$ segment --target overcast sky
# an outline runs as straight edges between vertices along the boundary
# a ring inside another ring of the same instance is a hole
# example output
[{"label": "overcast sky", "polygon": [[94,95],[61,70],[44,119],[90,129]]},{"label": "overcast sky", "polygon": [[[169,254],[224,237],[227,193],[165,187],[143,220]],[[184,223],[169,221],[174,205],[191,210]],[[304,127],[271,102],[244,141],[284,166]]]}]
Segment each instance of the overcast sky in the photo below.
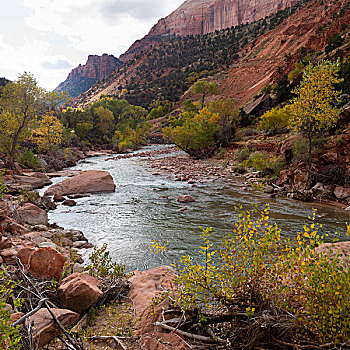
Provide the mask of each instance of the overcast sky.
[{"label": "overcast sky", "polygon": [[105,53],[112,54],[117,57],[128,49],[134,41],[143,37],[159,19],[168,15],[180,5],[185,0],[0,0],[1,5],[0,18],[0,77],[5,77],[12,80],[16,79],[20,73],[26,71],[34,74],[40,86],[50,90],[54,89],[59,83],[65,80],[71,69],[80,64],[85,64],[89,54],[96,54],[101,55]]}]

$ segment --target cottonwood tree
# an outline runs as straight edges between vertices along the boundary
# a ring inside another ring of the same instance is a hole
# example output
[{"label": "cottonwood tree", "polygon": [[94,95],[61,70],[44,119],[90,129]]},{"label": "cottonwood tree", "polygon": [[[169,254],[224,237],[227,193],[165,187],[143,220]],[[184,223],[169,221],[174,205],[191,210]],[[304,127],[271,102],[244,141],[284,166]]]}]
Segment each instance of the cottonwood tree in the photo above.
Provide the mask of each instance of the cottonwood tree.
[{"label": "cottonwood tree", "polygon": [[201,109],[203,109],[205,104],[205,98],[210,95],[217,95],[218,93],[218,87],[216,83],[214,82],[210,82],[202,80],[198,81],[192,86],[191,91],[197,94],[201,95]]},{"label": "cottonwood tree", "polygon": [[336,123],[339,117],[341,110],[335,106],[340,92],[335,90],[335,85],[343,81],[338,77],[340,66],[339,61],[335,62],[324,60],[315,64],[311,64],[305,68],[303,78],[299,86],[292,92],[296,95],[290,108],[290,121],[291,125],[296,131],[300,131],[307,137],[308,143],[308,164],[309,182],[310,180],[311,159],[312,151],[312,138],[319,133],[328,129]]},{"label": "cottonwood tree", "polygon": [[31,135],[31,131],[36,120],[39,119],[49,111],[55,108],[61,103],[65,102],[68,97],[66,93],[50,93],[39,87],[33,75],[26,72],[19,76],[18,81],[10,82],[2,88],[0,103],[0,150],[6,154],[7,158],[7,166],[14,169],[14,160],[21,141],[23,141]]}]

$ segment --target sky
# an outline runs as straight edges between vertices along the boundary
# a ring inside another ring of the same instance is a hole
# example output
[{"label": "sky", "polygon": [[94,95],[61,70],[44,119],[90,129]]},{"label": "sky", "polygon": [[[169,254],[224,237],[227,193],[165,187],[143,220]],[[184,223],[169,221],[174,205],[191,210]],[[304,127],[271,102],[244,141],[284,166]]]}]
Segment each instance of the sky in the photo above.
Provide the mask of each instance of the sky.
[{"label": "sky", "polygon": [[22,72],[30,72],[34,75],[40,86],[48,90],[52,90],[65,80],[71,70],[80,64],[85,64],[89,54],[112,54],[117,57],[128,49],[134,41],[143,37],[159,19],[168,15],[180,5],[185,0],[0,0],[1,7],[0,16],[0,76],[15,81]]}]

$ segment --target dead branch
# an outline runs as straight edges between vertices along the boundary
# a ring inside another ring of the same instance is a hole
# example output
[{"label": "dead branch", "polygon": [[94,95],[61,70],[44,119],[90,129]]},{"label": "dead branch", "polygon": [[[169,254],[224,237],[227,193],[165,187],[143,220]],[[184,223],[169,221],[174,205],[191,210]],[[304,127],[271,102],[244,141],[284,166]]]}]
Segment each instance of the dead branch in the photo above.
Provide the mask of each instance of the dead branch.
[{"label": "dead branch", "polygon": [[192,334],[175,328],[161,322],[157,322],[156,321],[155,326],[159,326],[164,329],[177,333],[178,333],[186,337],[201,341],[208,343],[218,343],[225,344],[226,342],[225,340],[218,338],[217,337],[214,341],[212,338],[204,336]]},{"label": "dead branch", "polygon": [[91,340],[103,341],[106,340],[114,340],[123,350],[127,350],[127,348],[123,342],[116,336],[95,336],[88,338]]}]

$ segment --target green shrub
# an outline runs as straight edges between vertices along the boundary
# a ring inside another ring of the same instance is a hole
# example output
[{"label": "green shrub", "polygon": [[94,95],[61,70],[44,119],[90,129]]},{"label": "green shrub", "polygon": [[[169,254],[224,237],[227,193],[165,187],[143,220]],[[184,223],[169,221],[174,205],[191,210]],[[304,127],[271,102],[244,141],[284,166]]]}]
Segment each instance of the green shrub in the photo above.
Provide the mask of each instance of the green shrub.
[{"label": "green shrub", "polygon": [[251,153],[250,149],[247,147],[243,147],[245,148],[240,149],[235,152],[235,159],[239,162],[243,162],[243,161],[248,159]]},{"label": "green shrub", "polygon": [[246,160],[242,162],[242,165],[246,167],[250,167],[254,169],[255,171],[259,171],[264,170],[268,168],[272,168],[277,160],[277,157],[269,155],[267,152],[259,152],[257,151],[252,154],[249,159]]},{"label": "green shrub", "polygon": [[5,309],[6,303],[10,300],[14,300],[15,306],[19,307],[21,303],[21,300],[13,298],[13,294],[16,284],[12,281],[10,281],[6,275],[6,271],[1,270],[0,273],[0,348],[11,350],[16,350],[20,348],[20,338],[18,328],[13,327],[10,318],[10,311]]},{"label": "green shrub", "polygon": [[85,266],[84,270],[88,272],[90,276],[102,279],[110,280],[123,277],[125,276],[125,267],[122,265],[112,261],[109,251],[107,251],[107,244],[103,244],[101,248],[95,246],[93,250],[89,256],[90,264]]},{"label": "green shrub", "polygon": [[39,160],[31,149],[26,149],[22,154],[19,160],[19,164],[24,167],[32,169],[35,171],[42,171],[43,169],[41,165]]}]

